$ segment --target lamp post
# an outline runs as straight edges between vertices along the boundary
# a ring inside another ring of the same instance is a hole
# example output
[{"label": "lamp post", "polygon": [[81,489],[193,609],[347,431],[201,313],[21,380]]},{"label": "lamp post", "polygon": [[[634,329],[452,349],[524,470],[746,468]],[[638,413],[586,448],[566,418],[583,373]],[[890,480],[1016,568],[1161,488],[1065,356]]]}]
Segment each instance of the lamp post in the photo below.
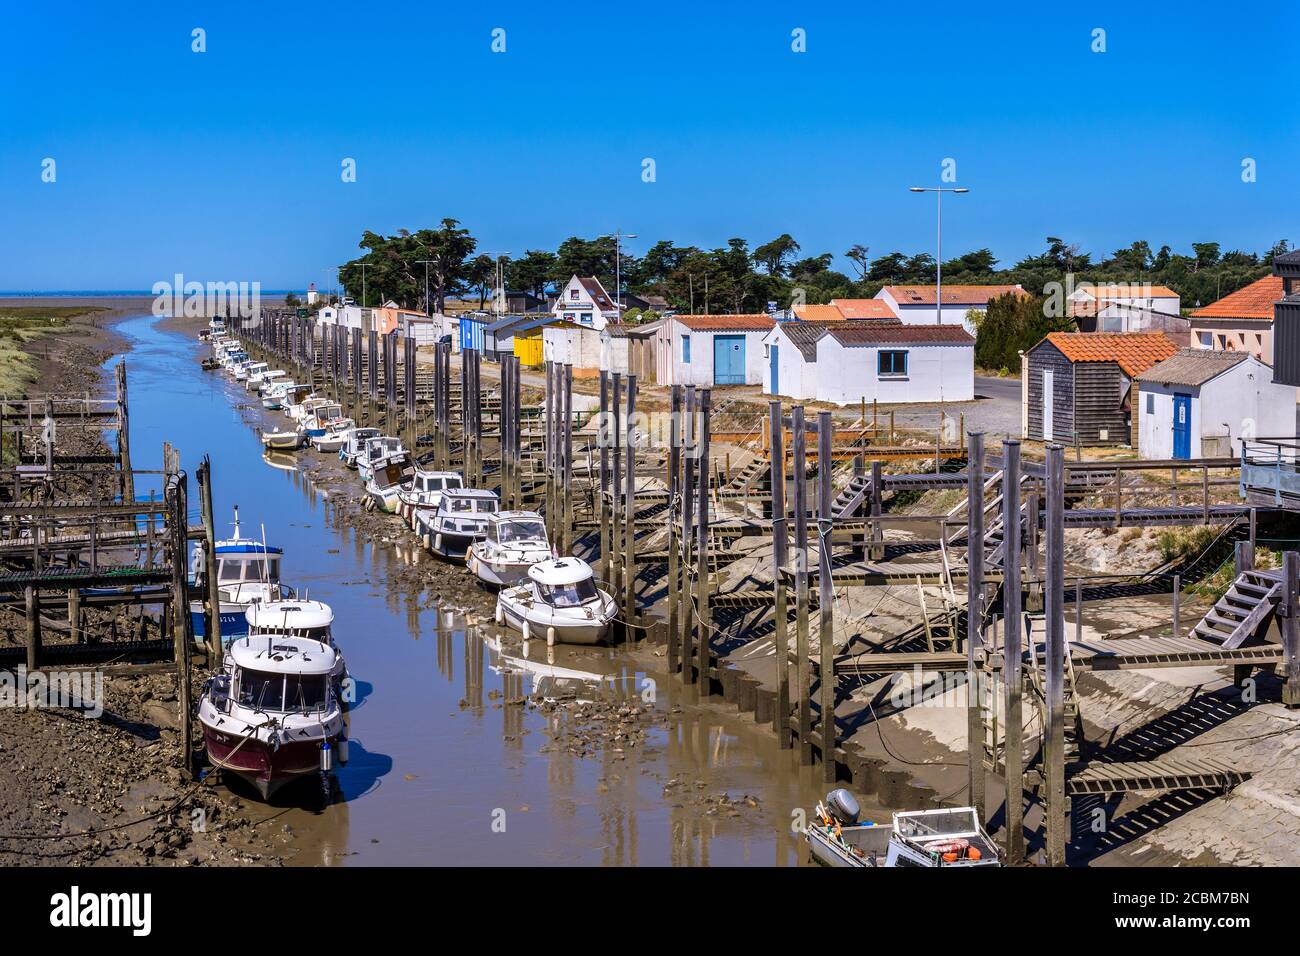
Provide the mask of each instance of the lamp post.
[{"label": "lamp post", "polygon": [[942,257],[942,223],[941,206],[942,194],[946,192],[960,194],[970,192],[969,188],[961,187],[908,187],[914,193],[935,192],[937,200],[937,247],[936,270],[936,298],[938,323],[942,324]]},{"label": "lamp post", "polygon": [[614,234],[602,237],[603,238],[613,238],[615,242],[616,258],[616,302],[617,320],[620,324],[623,319],[621,293],[621,240],[625,238],[638,238],[637,234],[624,234],[617,230]]},{"label": "lamp post", "polygon": [[494,294],[493,309],[499,319],[503,316],[507,308],[505,282],[504,265],[502,260],[510,255],[509,251],[489,251],[485,250],[482,254],[491,256],[494,261],[494,281],[498,294]]}]

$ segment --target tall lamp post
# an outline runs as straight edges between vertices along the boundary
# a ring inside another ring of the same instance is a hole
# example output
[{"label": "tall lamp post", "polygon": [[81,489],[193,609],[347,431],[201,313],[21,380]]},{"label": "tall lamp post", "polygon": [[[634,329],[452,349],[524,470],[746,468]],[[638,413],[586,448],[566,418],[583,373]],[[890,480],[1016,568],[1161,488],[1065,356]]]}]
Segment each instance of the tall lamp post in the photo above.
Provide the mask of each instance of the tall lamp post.
[{"label": "tall lamp post", "polygon": [[915,187],[909,187],[911,192],[916,193],[935,192],[937,201],[937,247],[936,270],[936,298],[938,323],[942,324],[943,307],[942,298],[942,219],[941,206],[942,196],[945,192],[959,194],[968,193],[970,188],[960,187]]},{"label": "tall lamp post", "polygon": [[601,238],[613,238],[615,242],[616,256],[616,299],[617,321],[621,324],[623,317],[621,291],[621,240],[625,238],[638,238],[637,234],[624,234],[617,230],[614,234]]},{"label": "tall lamp post", "polygon": [[425,289],[426,311],[426,316],[432,316],[429,294],[429,267],[431,260],[416,260],[415,264],[423,264],[425,267]]},{"label": "tall lamp post", "polygon": [[505,275],[503,259],[510,255],[509,251],[486,251],[482,253],[492,257],[494,261],[494,282],[496,289],[493,298],[493,309],[499,320],[504,314],[507,307],[505,281]]}]

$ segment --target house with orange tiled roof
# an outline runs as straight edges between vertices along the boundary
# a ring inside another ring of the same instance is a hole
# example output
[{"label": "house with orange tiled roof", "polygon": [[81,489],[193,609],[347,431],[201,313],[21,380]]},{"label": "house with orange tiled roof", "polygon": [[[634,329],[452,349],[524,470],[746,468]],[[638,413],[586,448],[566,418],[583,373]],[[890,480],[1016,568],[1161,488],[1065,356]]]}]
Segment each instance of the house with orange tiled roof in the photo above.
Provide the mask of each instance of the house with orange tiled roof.
[{"label": "house with orange tiled roof", "polygon": [[1273,365],[1273,332],[1274,306],[1284,295],[1282,275],[1266,276],[1191,313],[1192,345],[1208,349],[1247,352],[1269,365]]},{"label": "house with orange tiled roof", "polygon": [[1081,331],[1125,332],[1132,331],[1169,331],[1164,328],[1151,328],[1161,320],[1177,320],[1186,327],[1181,317],[1181,296],[1166,286],[1142,282],[1121,282],[1101,284],[1085,281],[1073,287],[1066,296],[1067,315],[1075,320]]},{"label": "house with orange tiled roof", "polygon": [[655,333],[656,382],[663,385],[679,384],[706,387],[733,385],[758,384],[762,381],[764,358],[762,339],[775,325],[775,320],[767,314],[731,314],[681,315],[667,317]]},{"label": "house with orange tiled roof", "polygon": [[896,313],[885,300],[879,298],[859,299],[832,299],[830,304],[836,307],[842,314],[845,319],[876,319],[885,320],[898,317]]},{"label": "house with orange tiled roof", "polygon": [[1024,389],[1026,439],[1067,443],[1129,445],[1132,441],[1134,378],[1176,353],[1177,344],[1163,333],[1078,333],[1052,332],[1026,353]]},{"label": "house with orange tiled roof", "polygon": [[971,312],[981,313],[987,310],[989,301],[1003,295],[1029,295],[1020,285],[952,285],[945,283],[942,287],[942,304],[938,302],[938,291],[936,285],[889,285],[881,288],[875,298],[884,302],[903,323],[920,325],[961,323],[971,334],[975,334],[975,325],[971,318]]}]

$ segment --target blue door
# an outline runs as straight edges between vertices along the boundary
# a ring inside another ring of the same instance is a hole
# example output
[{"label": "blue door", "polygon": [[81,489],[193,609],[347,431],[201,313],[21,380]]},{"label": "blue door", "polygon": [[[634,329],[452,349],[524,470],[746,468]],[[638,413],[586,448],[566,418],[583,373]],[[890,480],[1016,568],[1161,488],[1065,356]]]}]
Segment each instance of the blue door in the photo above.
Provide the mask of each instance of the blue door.
[{"label": "blue door", "polygon": [[1191,415],[1191,395],[1176,393],[1173,396],[1173,457],[1177,459],[1191,459],[1191,427],[1190,423]]},{"label": "blue door", "polygon": [[719,335],[714,337],[714,385],[743,385],[745,381],[745,335]]},{"label": "blue door", "polygon": [[773,395],[779,395],[779,373],[778,346],[773,343],[770,347],[770,388],[769,393]]}]

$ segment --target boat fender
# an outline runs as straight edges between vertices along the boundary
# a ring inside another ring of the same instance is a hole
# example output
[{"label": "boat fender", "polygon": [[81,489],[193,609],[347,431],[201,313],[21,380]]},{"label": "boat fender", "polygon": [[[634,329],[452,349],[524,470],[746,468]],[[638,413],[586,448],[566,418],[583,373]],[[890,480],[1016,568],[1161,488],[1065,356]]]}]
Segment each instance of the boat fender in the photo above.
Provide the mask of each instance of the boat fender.
[{"label": "boat fender", "polygon": [[548,626],[546,633],[548,647],[553,647],[556,641],[556,629],[552,626]]},{"label": "boat fender", "polygon": [[330,743],[327,739],[322,742],[320,750],[320,761],[321,771],[327,773],[333,769],[333,755]]},{"label": "boat fender", "polygon": [[347,736],[341,736],[338,741],[338,761],[340,765],[347,765],[349,758],[349,742]]},{"label": "boat fender", "polygon": [[504,618],[505,618],[503,606],[498,599],[495,609],[494,615],[495,623],[499,626],[505,623]]},{"label": "boat fender", "polygon": [[438,551],[442,551],[442,536],[440,532],[434,536],[433,550]]},{"label": "boat fender", "polygon": [[526,642],[530,640],[530,623],[525,617],[522,621],[521,631],[522,635],[522,639]]}]

